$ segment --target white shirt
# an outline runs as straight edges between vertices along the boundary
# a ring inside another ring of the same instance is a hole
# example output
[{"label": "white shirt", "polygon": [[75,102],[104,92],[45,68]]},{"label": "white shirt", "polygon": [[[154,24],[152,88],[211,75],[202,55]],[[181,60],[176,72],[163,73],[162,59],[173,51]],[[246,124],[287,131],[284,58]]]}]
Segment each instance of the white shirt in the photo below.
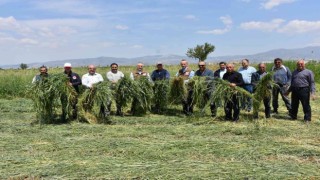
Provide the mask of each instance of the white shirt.
[{"label": "white shirt", "polygon": [[117,83],[115,82],[118,82],[122,77],[123,79],[124,75],[121,71],[117,71],[117,73],[112,73],[114,72],[110,71],[106,73],[106,76],[109,81]]},{"label": "white shirt", "polygon": [[227,72],[225,68],[224,70],[220,70],[220,71],[219,75],[221,79],[223,79],[223,75]]},{"label": "white shirt", "polygon": [[82,77],[82,85],[86,86],[87,87],[91,88],[93,84],[97,84],[96,83],[104,81],[103,77],[100,75],[102,74],[96,73],[92,75],[88,73],[86,75],[85,73]]}]

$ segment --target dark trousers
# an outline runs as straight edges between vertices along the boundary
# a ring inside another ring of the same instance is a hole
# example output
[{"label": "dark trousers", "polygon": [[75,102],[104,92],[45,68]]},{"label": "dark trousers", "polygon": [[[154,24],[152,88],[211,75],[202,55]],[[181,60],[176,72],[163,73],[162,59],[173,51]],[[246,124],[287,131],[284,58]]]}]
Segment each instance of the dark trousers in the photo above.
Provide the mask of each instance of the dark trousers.
[{"label": "dark trousers", "polygon": [[271,101],[271,97],[267,97],[263,99],[263,101],[265,109],[265,117],[268,118],[270,117],[271,111],[270,103]]},{"label": "dark trousers", "polygon": [[[225,119],[228,120],[232,120],[236,121],[239,120],[240,109],[239,106],[239,100],[237,96],[238,95],[233,95],[230,101],[226,101],[224,106],[225,114]],[[232,109],[233,111],[233,118],[232,115]]]},{"label": "dark trousers", "polygon": [[291,98],[292,104],[291,117],[296,120],[299,106],[299,100],[301,103],[303,108],[304,116],[304,120],[309,121],[311,121],[311,115],[310,96],[310,88],[308,87],[300,87],[302,88],[296,87],[292,87],[292,91]]},{"label": "dark trousers", "polygon": [[[249,111],[252,109],[252,100],[249,96],[248,98],[246,98],[242,101],[241,106],[242,109],[245,109]],[[242,86],[244,87],[243,88],[251,94],[253,93],[253,85],[251,84],[246,84]]]},{"label": "dark trousers", "polygon": [[289,112],[291,111],[291,103],[289,97],[284,95],[284,94],[287,90],[287,87],[280,85],[282,86],[278,87],[274,86],[272,90],[272,105],[274,110],[277,111],[279,106],[278,101],[278,95],[280,94],[282,98],[285,103],[286,107]]},{"label": "dark trousers", "polygon": [[193,94],[193,90],[188,90],[187,98],[182,101],[183,107],[183,112],[187,115],[189,115],[193,113],[193,100],[192,98]]}]

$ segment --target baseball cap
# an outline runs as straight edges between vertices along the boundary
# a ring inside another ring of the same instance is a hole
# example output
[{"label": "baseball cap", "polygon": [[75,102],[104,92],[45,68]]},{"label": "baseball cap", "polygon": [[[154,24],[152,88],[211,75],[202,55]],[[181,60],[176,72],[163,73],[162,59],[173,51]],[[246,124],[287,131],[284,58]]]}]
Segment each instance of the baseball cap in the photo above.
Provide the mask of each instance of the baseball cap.
[{"label": "baseball cap", "polygon": [[164,64],[160,61],[159,61],[155,64],[157,65],[161,65]]},{"label": "baseball cap", "polygon": [[64,67],[72,67],[71,64],[72,63],[66,63],[65,62]]}]

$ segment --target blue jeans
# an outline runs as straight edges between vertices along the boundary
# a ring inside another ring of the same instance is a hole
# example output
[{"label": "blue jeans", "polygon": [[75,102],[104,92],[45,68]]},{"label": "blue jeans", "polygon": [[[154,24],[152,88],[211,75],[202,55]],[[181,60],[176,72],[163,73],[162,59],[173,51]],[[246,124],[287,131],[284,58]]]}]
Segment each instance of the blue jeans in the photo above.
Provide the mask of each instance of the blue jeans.
[{"label": "blue jeans", "polygon": [[[245,109],[249,111],[251,111],[252,107],[252,99],[248,97],[249,98],[244,99],[241,104],[241,109]],[[253,93],[253,85],[251,84],[246,84],[242,86],[244,87],[243,88],[251,94]]]}]

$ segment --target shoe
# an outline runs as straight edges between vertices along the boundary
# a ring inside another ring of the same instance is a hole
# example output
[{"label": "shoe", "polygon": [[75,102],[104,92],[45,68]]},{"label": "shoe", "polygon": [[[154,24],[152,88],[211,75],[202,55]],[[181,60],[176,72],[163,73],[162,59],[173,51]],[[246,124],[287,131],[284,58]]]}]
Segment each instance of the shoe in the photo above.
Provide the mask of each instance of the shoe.
[{"label": "shoe", "polygon": [[274,110],[273,111],[274,114],[278,114],[278,110],[276,109]]}]

